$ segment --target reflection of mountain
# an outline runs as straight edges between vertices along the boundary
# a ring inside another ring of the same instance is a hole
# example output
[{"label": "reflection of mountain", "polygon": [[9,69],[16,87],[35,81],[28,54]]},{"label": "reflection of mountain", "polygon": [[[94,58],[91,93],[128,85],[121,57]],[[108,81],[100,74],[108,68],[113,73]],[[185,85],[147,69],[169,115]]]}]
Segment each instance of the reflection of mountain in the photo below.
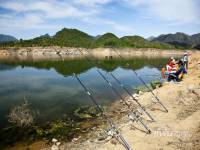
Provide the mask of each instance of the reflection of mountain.
[{"label": "reflection of mountain", "polygon": [[[84,59],[75,59],[75,60],[55,61],[46,61],[32,62],[28,61],[16,62],[12,61],[12,62],[7,61],[5,62],[0,62],[5,65],[1,65],[0,68],[1,69],[1,66],[8,66],[11,68],[13,68],[17,66],[28,67],[33,67],[39,69],[51,69],[51,68],[55,69],[58,73],[63,75],[66,76],[70,75],[73,73],[79,74],[86,71],[91,68],[95,66],[90,63],[90,64]],[[167,58],[132,58],[134,59],[124,60],[115,59],[111,60],[103,60],[99,61],[97,67],[107,71],[112,71],[116,69],[116,68],[120,66],[124,68],[129,64],[129,67],[127,68],[135,69],[139,69],[147,65],[149,66],[160,67],[165,65],[167,61]],[[3,69],[1,70],[5,69],[2,67]]]},{"label": "reflection of mountain", "polygon": [[0,71],[9,70],[11,70],[15,68],[15,66],[14,66],[3,64],[0,63]]},{"label": "reflection of mountain", "polygon": [[145,66],[150,66],[157,67],[161,68],[160,67],[165,65],[167,61],[168,58],[132,58],[134,59],[122,60],[105,60],[101,61],[100,65],[97,66],[107,71],[111,71],[116,69],[118,67],[126,68],[135,69],[133,70],[139,69]]}]

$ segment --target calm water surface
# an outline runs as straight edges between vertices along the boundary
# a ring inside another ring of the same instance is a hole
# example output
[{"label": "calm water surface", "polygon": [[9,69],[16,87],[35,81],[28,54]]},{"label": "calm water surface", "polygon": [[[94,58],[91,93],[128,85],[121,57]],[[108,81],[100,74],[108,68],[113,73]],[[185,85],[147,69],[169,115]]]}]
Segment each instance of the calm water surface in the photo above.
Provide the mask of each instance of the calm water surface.
[{"label": "calm water surface", "polygon": [[[97,66],[90,64],[83,59],[79,59],[60,61],[41,61],[37,62],[29,61],[0,61],[0,127],[2,128],[8,126],[7,117],[10,111],[13,107],[22,103],[24,98],[25,97],[33,109],[39,113],[37,120],[38,123],[45,123],[48,121],[52,121],[63,118],[70,115],[76,109],[81,106],[90,105],[92,104],[90,100],[83,90],[81,86],[73,76],[73,72],[79,75],[80,78],[87,87],[93,92],[94,96],[99,103],[103,105],[108,105],[119,98],[114,94],[107,84],[96,71],[98,67],[104,75],[111,81],[121,94],[125,94],[116,82],[109,76],[108,72],[112,72],[122,83],[135,88],[142,84],[131,71],[133,69],[148,83],[154,80],[158,80],[156,76],[150,76],[156,74],[160,74],[160,67],[165,65],[168,59],[166,58],[133,58],[123,61],[118,59],[112,60],[103,60],[99,61]],[[131,67],[125,67],[128,62]]]}]

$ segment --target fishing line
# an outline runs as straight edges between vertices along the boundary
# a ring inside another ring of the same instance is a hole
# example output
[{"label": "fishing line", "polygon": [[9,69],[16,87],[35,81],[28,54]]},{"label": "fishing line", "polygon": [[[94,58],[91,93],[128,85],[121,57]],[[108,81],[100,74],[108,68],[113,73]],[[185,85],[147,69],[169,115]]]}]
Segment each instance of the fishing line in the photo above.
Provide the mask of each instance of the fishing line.
[{"label": "fishing line", "polygon": [[[168,109],[164,106],[160,100],[151,89],[145,82],[138,74],[136,71],[131,69],[132,71],[136,76],[142,83],[150,92],[161,106],[163,107],[166,112],[168,112]],[[115,49],[113,49],[116,53],[117,54],[119,55],[119,57],[125,60],[125,58],[119,54]],[[129,62],[128,64],[127,62],[127,66],[130,66]]]}]

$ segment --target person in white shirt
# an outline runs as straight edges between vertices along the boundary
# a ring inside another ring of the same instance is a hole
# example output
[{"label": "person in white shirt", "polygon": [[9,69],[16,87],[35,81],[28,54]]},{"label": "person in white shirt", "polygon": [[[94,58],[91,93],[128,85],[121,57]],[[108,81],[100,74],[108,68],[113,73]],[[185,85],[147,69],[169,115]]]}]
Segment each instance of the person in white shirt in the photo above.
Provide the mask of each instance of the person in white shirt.
[{"label": "person in white shirt", "polygon": [[183,58],[184,67],[187,69],[188,69],[188,54],[189,53],[185,52]]}]

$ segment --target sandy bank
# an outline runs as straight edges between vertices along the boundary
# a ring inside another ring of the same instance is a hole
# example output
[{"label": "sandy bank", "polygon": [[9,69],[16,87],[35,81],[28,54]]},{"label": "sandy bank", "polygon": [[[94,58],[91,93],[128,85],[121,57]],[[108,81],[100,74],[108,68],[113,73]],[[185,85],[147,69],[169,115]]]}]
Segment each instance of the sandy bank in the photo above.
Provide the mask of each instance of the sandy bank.
[{"label": "sandy bank", "polygon": [[100,48],[93,49],[77,48],[73,48],[47,47],[28,47],[24,48],[14,48],[0,49],[0,59],[30,60],[36,60],[53,59],[57,59],[78,58],[84,56],[80,53],[80,49],[83,53],[85,55],[91,54],[92,55],[99,58],[104,58],[117,57],[118,55],[116,51],[125,57],[139,57],[143,56],[150,57],[168,57],[178,55],[183,55],[184,51],[178,50],[170,50],[148,49],[130,49],[126,48],[122,49]]}]

